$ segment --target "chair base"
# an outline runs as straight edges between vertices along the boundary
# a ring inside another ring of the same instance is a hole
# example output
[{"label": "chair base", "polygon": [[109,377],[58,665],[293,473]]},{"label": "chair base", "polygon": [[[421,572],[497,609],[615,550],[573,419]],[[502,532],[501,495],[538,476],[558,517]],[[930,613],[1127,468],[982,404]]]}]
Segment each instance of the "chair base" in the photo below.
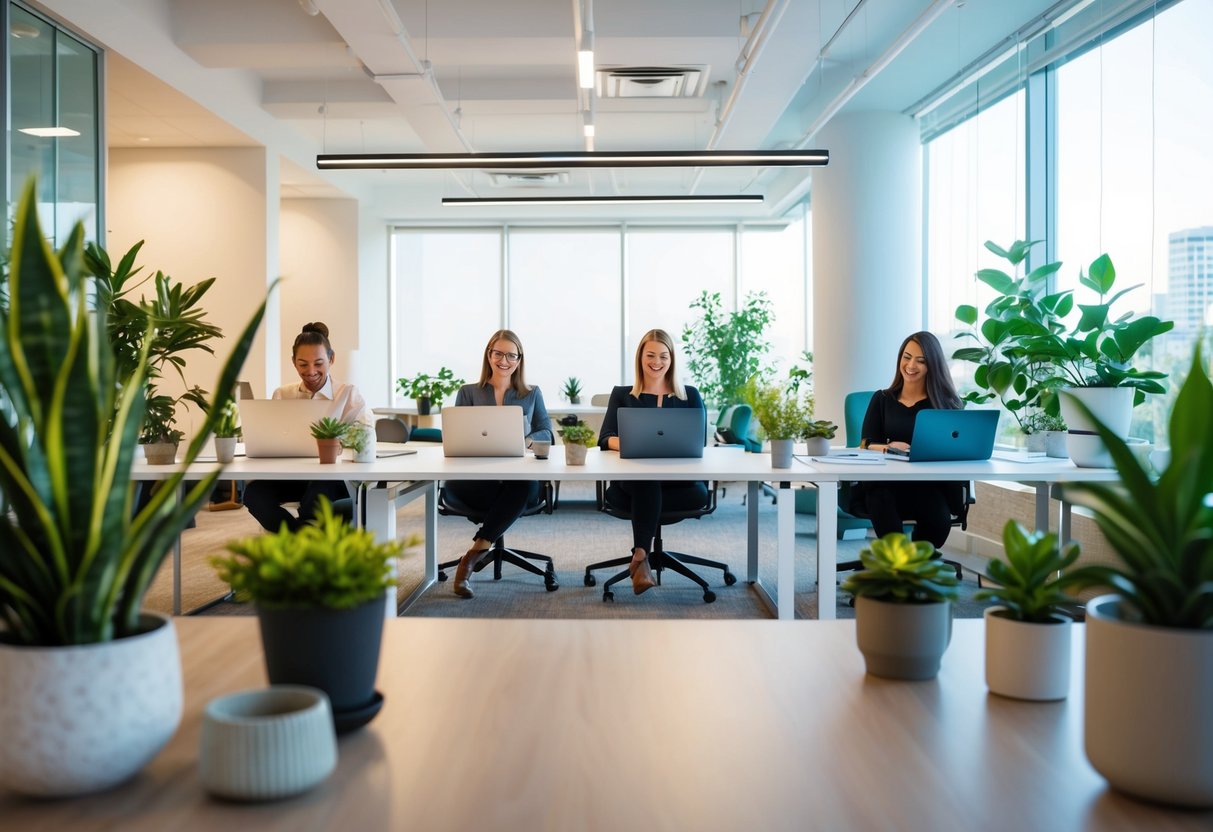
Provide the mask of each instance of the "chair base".
[{"label": "chair base", "polygon": [[[685,565],[688,563],[722,570],[724,583],[729,586],[736,583],[736,577],[724,563],[684,553],[670,552],[655,548],[649,555],[649,562],[658,586],[662,585],[662,571],[667,568],[689,579],[701,587],[705,604],[713,602],[717,597],[704,579]],[[603,602],[614,601],[614,594],[610,587],[622,580],[630,578],[630,571],[627,567],[632,558],[628,556],[588,565],[585,573],[584,582],[586,586],[594,586],[597,582],[592,570],[620,566],[626,567],[621,571],[610,578],[603,584]]]},{"label": "chair base", "polygon": [[[554,569],[553,559],[549,556],[522,550],[510,549],[504,545],[503,537],[483,554],[473,571],[477,573],[483,570],[491,563],[493,567],[493,580],[502,580],[502,563],[507,563],[544,578],[545,589],[550,592],[559,588]],[[446,570],[458,566],[460,558],[439,564],[437,577],[439,581],[447,581]],[[531,561],[536,561],[543,564],[542,568]]]}]

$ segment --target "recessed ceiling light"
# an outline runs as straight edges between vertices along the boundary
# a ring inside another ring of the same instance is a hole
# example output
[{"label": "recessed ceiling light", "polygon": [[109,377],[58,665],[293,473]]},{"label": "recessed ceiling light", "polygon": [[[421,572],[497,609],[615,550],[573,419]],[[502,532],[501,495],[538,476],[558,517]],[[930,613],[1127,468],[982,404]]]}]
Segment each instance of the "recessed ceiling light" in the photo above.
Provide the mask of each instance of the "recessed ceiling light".
[{"label": "recessed ceiling light", "polygon": [[38,137],[74,137],[82,135],[79,132],[67,127],[58,126],[56,127],[36,127],[19,129],[19,132]]}]

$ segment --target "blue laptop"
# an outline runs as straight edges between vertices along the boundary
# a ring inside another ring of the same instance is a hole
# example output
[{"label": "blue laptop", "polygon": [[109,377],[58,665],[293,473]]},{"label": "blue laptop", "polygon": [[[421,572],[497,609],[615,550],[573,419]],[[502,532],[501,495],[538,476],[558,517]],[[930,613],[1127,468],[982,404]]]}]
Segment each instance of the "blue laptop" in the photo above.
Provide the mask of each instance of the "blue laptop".
[{"label": "blue laptop", "polygon": [[617,411],[620,452],[620,459],[677,458],[702,458],[706,439],[706,412],[701,408],[621,408]]},{"label": "blue laptop", "polygon": [[918,412],[909,451],[890,448],[887,452],[888,458],[910,461],[977,461],[989,459],[992,453],[998,424],[999,413],[994,410],[944,410],[930,409]]}]

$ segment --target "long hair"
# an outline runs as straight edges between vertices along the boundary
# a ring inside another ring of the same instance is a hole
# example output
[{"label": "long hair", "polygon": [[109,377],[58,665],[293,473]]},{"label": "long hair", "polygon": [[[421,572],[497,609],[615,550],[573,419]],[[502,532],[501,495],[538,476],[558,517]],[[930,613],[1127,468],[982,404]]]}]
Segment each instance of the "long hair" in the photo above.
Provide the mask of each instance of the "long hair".
[{"label": "long hair", "polygon": [[685,400],[687,397],[685,389],[678,376],[675,349],[672,339],[666,331],[659,329],[652,329],[644,334],[640,340],[635,354],[634,367],[635,379],[631,392],[633,396],[638,398],[643,390],[643,374],[642,356],[645,344],[651,341],[659,342],[669,351],[670,359],[665,378],[676,398]]},{"label": "long hair", "polygon": [[900,367],[901,359],[907,345],[912,341],[921,348],[927,366],[926,387],[927,397],[934,409],[962,409],[962,404],[954,385],[943,349],[937,337],[928,331],[920,331],[912,334],[905,338],[898,349],[893,382],[884,392],[895,398],[899,395],[904,384]]},{"label": "long hair", "polygon": [[519,357],[516,368],[511,378],[511,387],[518,396],[525,396],[531,389],[525,382],[524,376],[525,364],[525,354],[519,338],[512,330],[502,329],[493,333],[488,340],[482,354],[482,365],[479,383],[482,387],[488,385],[493,373],[493,369],[489,358],[489,354],[497,340],[504,340],[512,342]]},{"label": "long hair", "polygon": [[292,360],[294,359],[299,348],[306,345],[323,345],[331,363],[335,355],[329,340],[329,329],[323,322],[309,322],[304,325],[294,341],[292,348]]}]

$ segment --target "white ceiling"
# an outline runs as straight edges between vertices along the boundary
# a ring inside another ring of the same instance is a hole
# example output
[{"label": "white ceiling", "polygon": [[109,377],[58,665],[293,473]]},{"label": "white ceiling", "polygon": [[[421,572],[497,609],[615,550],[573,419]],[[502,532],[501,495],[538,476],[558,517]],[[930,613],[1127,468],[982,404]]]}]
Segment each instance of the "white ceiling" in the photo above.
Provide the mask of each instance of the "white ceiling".
[{"label": "white ceiling", "polygon": [[[485,173],[317,172],[313,166],[316,153],[583,150],[581,108],[576,79],[576,14],[590,7],[597,66],[704,66],[708,78],[700,98],[595,100],[596,150],[732,149],[816,147],[810,132],[826,109],[902,111],[1057,0],[715,0],[580,0],[449,0],[44,0],[45,7],[112,51],[108,63],[107,131],[111,147],[267,146],[282,155],[285,196],[355,196],[389,219],[618,219],[630,216],[766,218],[806,192],[812,169],[668,169],[572,171],[563,184],[526,188],[501,186]],[[442,196],[475,196],[687,194],[764,193],[766,205],[755,208],[602,209],[442,209]],[[767,4],[772,10],[766,35],[745,77],[736,68],[746,35]],[[932,22],[878,72],[870,69],[927,18]]]}]

